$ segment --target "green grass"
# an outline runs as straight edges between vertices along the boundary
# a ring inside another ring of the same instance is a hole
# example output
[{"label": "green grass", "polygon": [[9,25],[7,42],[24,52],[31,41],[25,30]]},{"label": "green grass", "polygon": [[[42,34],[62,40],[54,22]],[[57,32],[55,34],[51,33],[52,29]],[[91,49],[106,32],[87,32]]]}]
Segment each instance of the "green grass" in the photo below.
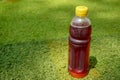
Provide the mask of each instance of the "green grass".
[{"label": "green grass", "polygon": [[88,75],[84,78],[79,80],[119,80],[120,78],[120,64],[119,66],[120,60],[120,15],[119,17],[120,8],[119,10],[120,5],[119,0],[17,0],[12,2],[9,0],[0,0],[0,80],[76,80],[78,79],[73,78],[69,75],[67,71],[68,49],[67,38],[68,40],[68,33],[69,25],[71,20],[74,16],[74,10],[75,6],[80,5],[85,5],[89,7],[89,18],[91,19],[92,23],[92,36],[90,56],[94,57],[97,59],[97,63],[94,68],[91,68]]}]

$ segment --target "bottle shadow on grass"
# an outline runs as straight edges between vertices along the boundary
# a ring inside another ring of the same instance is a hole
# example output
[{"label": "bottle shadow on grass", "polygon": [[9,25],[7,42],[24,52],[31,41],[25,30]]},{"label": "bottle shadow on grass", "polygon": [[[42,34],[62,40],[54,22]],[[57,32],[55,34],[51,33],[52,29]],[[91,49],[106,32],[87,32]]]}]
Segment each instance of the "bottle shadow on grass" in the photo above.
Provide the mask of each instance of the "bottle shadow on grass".
[{"label": "bottle shadow on grass", "polygon": [[90,69],[95,68],[95,67],[97,63],[97,61],[96,57],[92,56],[90,56],[89,67],[89,72],[90,70]]}]

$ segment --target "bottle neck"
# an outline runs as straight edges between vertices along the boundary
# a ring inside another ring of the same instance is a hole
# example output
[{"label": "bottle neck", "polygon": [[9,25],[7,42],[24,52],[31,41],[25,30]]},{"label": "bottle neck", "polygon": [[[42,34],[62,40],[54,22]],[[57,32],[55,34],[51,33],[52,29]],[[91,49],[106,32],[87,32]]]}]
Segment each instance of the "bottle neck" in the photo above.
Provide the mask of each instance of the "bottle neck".
[{"label": "bottle neck", "polygon": [[76,16],[72,19],[71,24],[73,26],[75,26],[80,28],[83,27],[89,27],[87,26],[91,25],[91,23],[89,19],[90,18],[84,17]]},{"label": "bottle neck", "polygon": [[88,17],[86,16],[77,16],[76,14],[76,17],[81,18],[83,18],[81,19]]}]

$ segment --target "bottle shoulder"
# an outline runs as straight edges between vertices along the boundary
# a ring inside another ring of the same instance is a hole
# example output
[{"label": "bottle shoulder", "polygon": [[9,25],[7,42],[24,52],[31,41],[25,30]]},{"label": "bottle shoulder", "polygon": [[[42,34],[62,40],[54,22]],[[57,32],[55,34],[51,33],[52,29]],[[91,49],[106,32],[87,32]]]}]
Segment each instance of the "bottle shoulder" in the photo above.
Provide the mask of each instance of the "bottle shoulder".
[{"label": "bottle shoulder", "polygon": [[71,22],[71,26],[79,28],[82,28],[87,27],[91,25],[91,22],[89,18],[87,17],[82,18],[80,17],[75,16],[72,20]]}]

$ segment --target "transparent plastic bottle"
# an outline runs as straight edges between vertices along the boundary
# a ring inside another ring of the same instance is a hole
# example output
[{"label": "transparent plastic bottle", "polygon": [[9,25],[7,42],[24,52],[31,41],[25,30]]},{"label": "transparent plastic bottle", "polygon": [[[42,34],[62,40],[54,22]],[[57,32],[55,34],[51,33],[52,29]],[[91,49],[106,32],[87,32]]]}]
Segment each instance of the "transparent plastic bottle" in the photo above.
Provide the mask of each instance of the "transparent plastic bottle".
[{"label": "transparent plastic bottle", "polygon": [[91,23],[89,19],[87,18],[88,8],[85,6],[77,6],[76,9],[76,16],[72,19],[71,24],[69,30],[69,55],[68,59],[69,57],[68,64],[68,70],[70,74],[71,75],[76,78],[81,78],[87,75],[89,70],[89,56],[90,48],[91,32]]}]

